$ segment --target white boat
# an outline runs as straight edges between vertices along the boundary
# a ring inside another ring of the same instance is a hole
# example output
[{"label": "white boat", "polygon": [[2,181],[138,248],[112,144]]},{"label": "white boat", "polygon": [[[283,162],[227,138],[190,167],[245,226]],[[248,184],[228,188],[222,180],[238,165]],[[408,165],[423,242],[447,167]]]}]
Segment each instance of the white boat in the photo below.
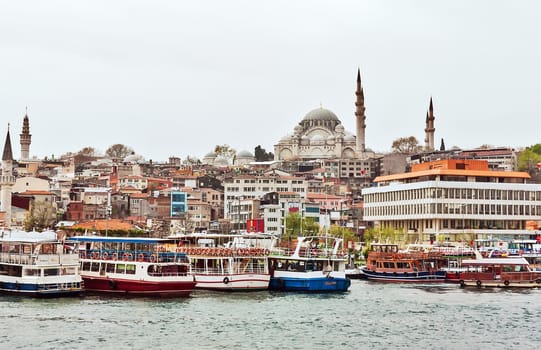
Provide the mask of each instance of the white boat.
[{"label": "white boat", "polygon": [[297,242],[294,252],[287,249],[277,250],[271,253],[269,260],[272,276],[269,288],[273,290],[288,291],[317,292],[343,292],[347,291],[351,283],[350,279],[346,278],[345,266],[347,261],[344,253],[339,250],[342,240],[341,238],[321,236],[310,236],[306,237],[297,237]]},{"label": "white boat", "polygon": [[87,291],[138,296],[169,297],[175,296],[186,297],[193,291],[195,284],[188,259],[186,255],[175,251],[176,246],[174,241],[165,239],[153,238],[85,236],[76,236],[68,240],[79,243],[79,250],[81,257],[81,274]]},{"label": "white boat", "polygon": [[268,289],[270,278],[269,266],[267,257],[275,242],[275,238],[267,234],[216,234],[195,233],[173,237],[178,240],[178,251],[187,254],[191,262],[197,289],[202,289],[220,291],[256,291]]},{"label": "white boat", "polygon": [[74,248],[57,239],[56,233],[52,231],[38,232],[33,232],[1,230],[0,235],[0,291],[10,293],[42,297],[78,295],[82,290],[82,281],[79,271],[79,256]]}]

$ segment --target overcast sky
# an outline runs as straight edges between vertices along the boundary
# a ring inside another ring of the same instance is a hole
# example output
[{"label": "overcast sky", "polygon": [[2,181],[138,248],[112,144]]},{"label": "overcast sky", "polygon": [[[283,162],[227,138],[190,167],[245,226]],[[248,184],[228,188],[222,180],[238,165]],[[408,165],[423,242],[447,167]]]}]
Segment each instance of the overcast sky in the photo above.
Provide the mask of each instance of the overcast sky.
[{"label": "overcast sky", "polygon": [[424,145],[425,117],[431,95],[434,101],[436,148],[443,137],[447,147],[475,148],[483,144],[518,147],[540,143],[541,20],[541,1],[379,1],[290,1],[222,1],[135,1],[54,1],[42,1],[3,1],[0,7],[0,120],[4,136],[10,122],[14,157],[20,156],[19,136],[27,105],[32,137],[30,155],[40,157],[57,155],[91,146],[103,152],[112,144],[123,143],[145,158],[163,162],[170,156],[201,158],[218,144],[252,152],[258,144],[268,151],[302,119],[307,112],[322,105],[338,116],[348,132],[355,132],[354,103],[357,71],[360,67],[365,94],[367,147],[380,152],[390,151],[393,139],[413,135]]}]

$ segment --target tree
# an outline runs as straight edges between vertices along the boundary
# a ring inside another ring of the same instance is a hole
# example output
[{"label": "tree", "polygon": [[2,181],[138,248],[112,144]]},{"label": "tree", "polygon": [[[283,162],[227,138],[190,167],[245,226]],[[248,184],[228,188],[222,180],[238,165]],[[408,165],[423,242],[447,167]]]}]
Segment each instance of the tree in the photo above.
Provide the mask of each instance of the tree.
[{"label": "tree", "polygon": [[393,141],[392,146],[393,151],[397,153],[404,153],[409,154],[413,153],[418,152],[422,149],[422,147],[418,145],[418,140],[413,136],[409,136],[411,137],[402,137]]},{"label": "tree", "polygon": [[229,164],[233,164],[236,156],[236,150],[232,148],[228,145],[226,144],[222,144],[224,145],[216,145],[214,149],[214,153],[216,154],[217,158],[219,157],[223,158],[227,160]]},{"label": "tree", "polygon": [[47,228],[51,228],[54,224],[56,220],[56,212],[54,208],[51,203],[45,202],[36,202],[32,200],[29,212],[26,215],[23,225],[24,230],[29,231],[35,230],[38,231],[42,231]]},{"label": "tree", "polygon": [[105,154],[111,158],[119,159],[123,159],[127,156],[133,153],[134,153],[133,149],[125,145],[121,144],[114,144],[109,147],[105,152]]},{"label": "tree", "polygon": [[528,147],[519,153],[517,163],[517,169],[521,171],[527,171],[529,172],[533,170],[541,160],[541,144],[537,144],[532,146]]},{"label": "tree", "polygon": [[274,155],[272,152],[268,152],[259,145],[257,146],[256,146],[254,151],[255,161],[261,162],[262,161],[269,161],[274,159]]},{"label": "tree", "polygon": [[97,152],[95,148],[88,146],[83,148],[79,151],[78,151],[76,155],[81,156],[93,157],[97,155]]}]

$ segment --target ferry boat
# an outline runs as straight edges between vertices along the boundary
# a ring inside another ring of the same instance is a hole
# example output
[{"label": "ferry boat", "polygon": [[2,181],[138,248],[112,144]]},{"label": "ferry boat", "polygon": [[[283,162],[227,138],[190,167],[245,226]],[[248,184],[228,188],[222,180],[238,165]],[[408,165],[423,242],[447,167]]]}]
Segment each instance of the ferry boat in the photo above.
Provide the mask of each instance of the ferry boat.
[{"label": "ferry boat", "polygon": [[172,237],[178,240],[178,251],[184,253],[189,257],[196,283],[196,288],[217,291],[257,291],[269,289],[270,275],[267,256],[274,245],[275,237],[264,234],[216,234],[194,233],[185,235]]},{"label": "ferry boat", "polygon": [[298,237],[296,247],[292,253],[287,249],[283,249],[272,251],[269,257],[269,261],[271,268],[271,279],[269,287],[272,290],[310,292],[343,292],[347,291],[351,283],[350,279],[346,278],[345,270],[346,260],[343,253],[338,251],[343,239],[333,237],[317,236],[310,236],[306,237]]},{"label": "ferry boat", "polygon": [[522,257],[490,258],[485,258],[479,256],[476,259],[462,260],[462,266],[468,269],[460,274],[460,280],[459,282],[462,287],[475,287],[479,288],[486,287],[523,287],[528,288],[537,287],[541,287],[541,273],[531,270],[528,261]]},{"label": "ferry boat", "polygon": [[38,232],[14,231],[2,230],[0,234],[0,292],[40,297],[78,296],[82,290],[82,281],[79,271],[79,256],[74,248],[57,239],[56,233],[52,231]]},{"label": "ferry boat", "polygon": [[81,266],[80,271],[84,281],[84,287],[86,291],[145,296],[189,296],[195,287],[195,283],[186,254],[177,252],[174,240],[151,238],[112,237],[90,236],[76,236],[68,240],[79,244]]},{"label": "ferry boat", "polygon": [[529,239],[520,240],[516,239],[508,243],[508,250],[510,256],[520,256],[524,258],[529,262],[530,268],[537,271],[541,271],[541,244],[537,240]]},{"label": "ferry boat", "polygon": [[367,264],[361,268],[364,278],[375,281],[386,282],[444,282],[446,277],[446,272],[442,269],[445,262],[440,252],[434,251],[423,252],[405,251],[400,251],[397,244],[377,243],[372,243],[370,249],[367,260]]}]

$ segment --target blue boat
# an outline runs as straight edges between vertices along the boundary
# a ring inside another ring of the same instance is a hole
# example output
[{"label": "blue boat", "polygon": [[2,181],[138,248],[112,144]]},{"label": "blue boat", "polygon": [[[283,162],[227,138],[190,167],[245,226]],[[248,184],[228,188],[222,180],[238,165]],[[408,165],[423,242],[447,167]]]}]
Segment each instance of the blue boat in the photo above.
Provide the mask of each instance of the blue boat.
[{"label": "blue boat", "polygon": [[82,279],[79,273],[79,259],[78,252],[71,246],[57,239],[56,233],[51,231],[41,232],[33,232],[2,230],[0,234],[0,292],[38,297],[52,297],[76,295],[80,294],[83,286]]},{"label": "blue boat", "polygon": [[291,252],[287,249],[274,250],[269,257],[269,263],[271,270],[271,277],[269,289],[283,291],[308,292],[343,292],[347,291],[351,283],[345,274],[346,259],[343,253],[339,249],[343,239],[333,237],[316,236],[298,237],[295,250]]},{"label": "blue boat", "polygon": [[446,272],[443,268],[445,261],[440,252],[418,252],[400,251],[397,244],[392,244],[372,243],[368,254],[366,266],[361,267],[362,277],[369,280],[383,282],[406,282],[410,283],[423,282],[444,282],[446,278]]}]

